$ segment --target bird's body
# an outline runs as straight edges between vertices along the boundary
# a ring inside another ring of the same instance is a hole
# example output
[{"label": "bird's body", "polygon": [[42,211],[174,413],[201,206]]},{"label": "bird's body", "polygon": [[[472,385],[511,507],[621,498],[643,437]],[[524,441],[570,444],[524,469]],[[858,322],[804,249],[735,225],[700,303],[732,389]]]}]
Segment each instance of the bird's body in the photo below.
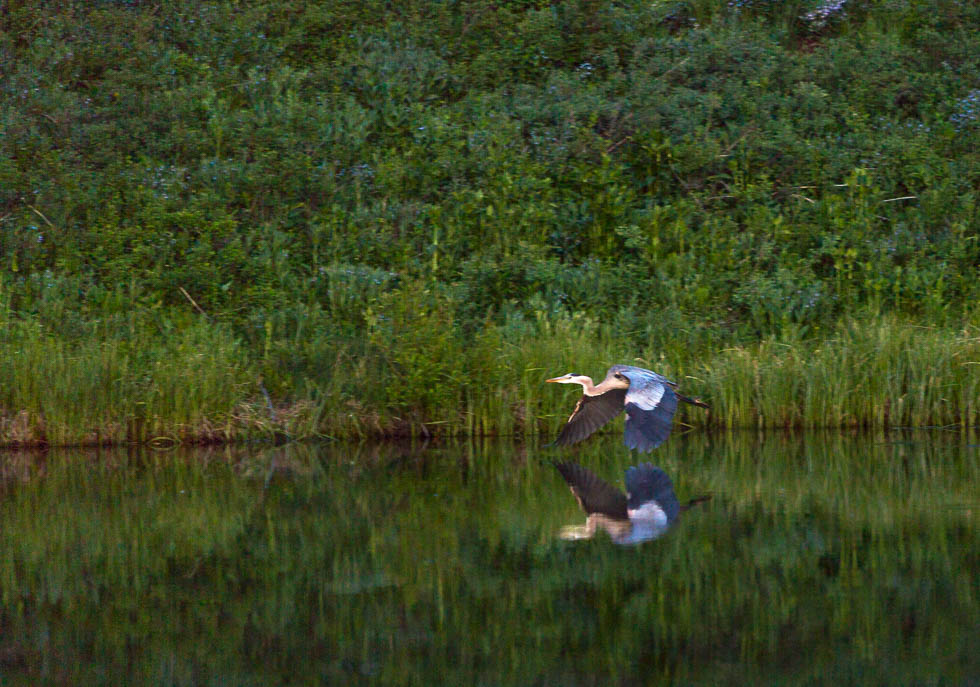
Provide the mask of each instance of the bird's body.
[{"label": "bird's body", "polygon": [[624,433],[625,446],[644,452],[654,449],[664,442],[670,433],[672,420],[679,400],[705,408],[709,407],[698,399],[691,399],[676,392],[677,384],[650,370],[632,366],[616,365],[610,367],[604,380],[596,386],[589,376],[569,374],[547,380],[547,382],[580,384],[583,388],[583,395],[555,442],[559,446],[574,444],[585,439],[625,409],[627,416]]},{"label": "bird's body", "polygon": [[663,470],[648,463],[628,468],[625,476],[626,494],[612,486],[585,468],[575,463],[553,463],[588,516],[585,526],[570,526],[562,529],[561,537],[567,539],[583,539],[593,537],[598,530],[604,530],[617,544],[635,544],[657,538],[673,526],[682,510],[709,497],[700,497],[681,507],[676,497],[671,479]]}]

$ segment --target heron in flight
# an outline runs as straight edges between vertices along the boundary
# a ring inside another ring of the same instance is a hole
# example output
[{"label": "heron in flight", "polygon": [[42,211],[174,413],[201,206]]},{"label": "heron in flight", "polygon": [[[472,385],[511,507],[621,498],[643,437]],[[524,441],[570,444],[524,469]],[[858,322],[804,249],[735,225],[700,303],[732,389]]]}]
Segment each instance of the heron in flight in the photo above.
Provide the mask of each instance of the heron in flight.
[{"label": "heron in flight", "polygon": [[564,539],[591,539],[599,529],[606,531],[616,544],[636,544],[659,537],[675,523],[680,513],[711,496],[698,497],[683,505],[678,502],[671,479],[663,470],[648,463],[630,467],[625,472],[626,494],[606,482],[584,467],[566,461],[554,463],[588,517],[585,526],[568,526],[562,529],[560,536]]},{"label": "heron in flight", "polygon": [[626,410],[626,427],[623,433],[623,443],[641,452],[654,450],[666,441],[679,400],[704,408],[710,407],[700,399],[683,396],[677,392],[677,384],[654,372],[629,365],[613,365],[599,384],[593,384],[591,377],[571,373],[547,380],[559,384],[581,384],[584,392],[555,441],[558,446],[566,446],[580,442],[619,414],[621,410]]}]

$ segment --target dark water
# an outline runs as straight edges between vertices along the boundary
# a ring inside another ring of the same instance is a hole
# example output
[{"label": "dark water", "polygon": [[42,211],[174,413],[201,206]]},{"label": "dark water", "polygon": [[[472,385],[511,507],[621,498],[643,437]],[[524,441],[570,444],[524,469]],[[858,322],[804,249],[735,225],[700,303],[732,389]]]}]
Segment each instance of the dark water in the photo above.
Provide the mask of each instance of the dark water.
[{"label": "dark water", "polygon": [[911,684],[980,685],[980,452],[975,437],[924,431],[871,437],[809,436],[676,436],[650,457],[672,476],[681,501],[710,492],[713,499],[687,512],[664,537],[635,547],[618,547],[606,537],[572,543],[556,537],[562,527],[585,519],[547,457],[571,457],[618,485],[631,458],[615,436],[596,440],[580,450],[556,452],[502,442],[417,447],[388,445],[226,449],[189,453],[52,452],[44,456],[0,455],[0,685],[53,684],[265,685],[280,684],[642,685],[647,684]]}]

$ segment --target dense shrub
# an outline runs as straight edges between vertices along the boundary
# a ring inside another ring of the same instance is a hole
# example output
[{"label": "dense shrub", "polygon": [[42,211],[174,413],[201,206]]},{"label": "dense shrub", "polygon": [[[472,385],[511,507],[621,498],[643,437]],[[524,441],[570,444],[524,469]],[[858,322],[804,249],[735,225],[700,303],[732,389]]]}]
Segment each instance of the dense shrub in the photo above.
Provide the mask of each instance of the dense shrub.
[{"label": "dense shrub", "polygon": [[[58,325],[63,338],[92,336],[86,323],[124,315],[153,332],[195,316],[235,333],[278,399],[324,388],[314,371],[341,351],[383,352],[389,374],[431,376],[427,360],[459,359],[471,338],[494,327],[577,316],[624,324],[623,342],[637,346],[667,321],[686,328],[702,351],[777,337],[827,337],[843,319],[891,314],[925,324],[956,327],[980,321],[978,90],[980,86],[980,6],[951,0],[857,0],[626,2],[325,3],[264,1],[52,3],[22,0],[0,7],[0,291],[8,316]],[[448,398],[410,397],[405,390],[364,394],[423,419]],[[422,317],[432,317],[443,338],[431,341],[414,336]]]}]

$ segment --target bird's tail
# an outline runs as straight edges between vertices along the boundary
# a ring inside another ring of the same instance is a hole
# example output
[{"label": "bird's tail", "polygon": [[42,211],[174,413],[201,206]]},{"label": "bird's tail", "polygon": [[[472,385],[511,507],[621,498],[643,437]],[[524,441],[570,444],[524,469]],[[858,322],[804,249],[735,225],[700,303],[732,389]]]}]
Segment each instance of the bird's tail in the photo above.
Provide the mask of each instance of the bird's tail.
[{"label": "bird's tail", "polygon": [[695,398],[693,399],[682,395],[678,393],[676,394],[678,399],[689,404],[708,409],[710,409],[710,406],[699,399]]},{"label": "bird's tail", "polygon": [[711,499],[711,495],[704,495],[697,497],[690,500],[685,504],[681,505],[680,510],[683,512],[700,503],[707,501]]}]

